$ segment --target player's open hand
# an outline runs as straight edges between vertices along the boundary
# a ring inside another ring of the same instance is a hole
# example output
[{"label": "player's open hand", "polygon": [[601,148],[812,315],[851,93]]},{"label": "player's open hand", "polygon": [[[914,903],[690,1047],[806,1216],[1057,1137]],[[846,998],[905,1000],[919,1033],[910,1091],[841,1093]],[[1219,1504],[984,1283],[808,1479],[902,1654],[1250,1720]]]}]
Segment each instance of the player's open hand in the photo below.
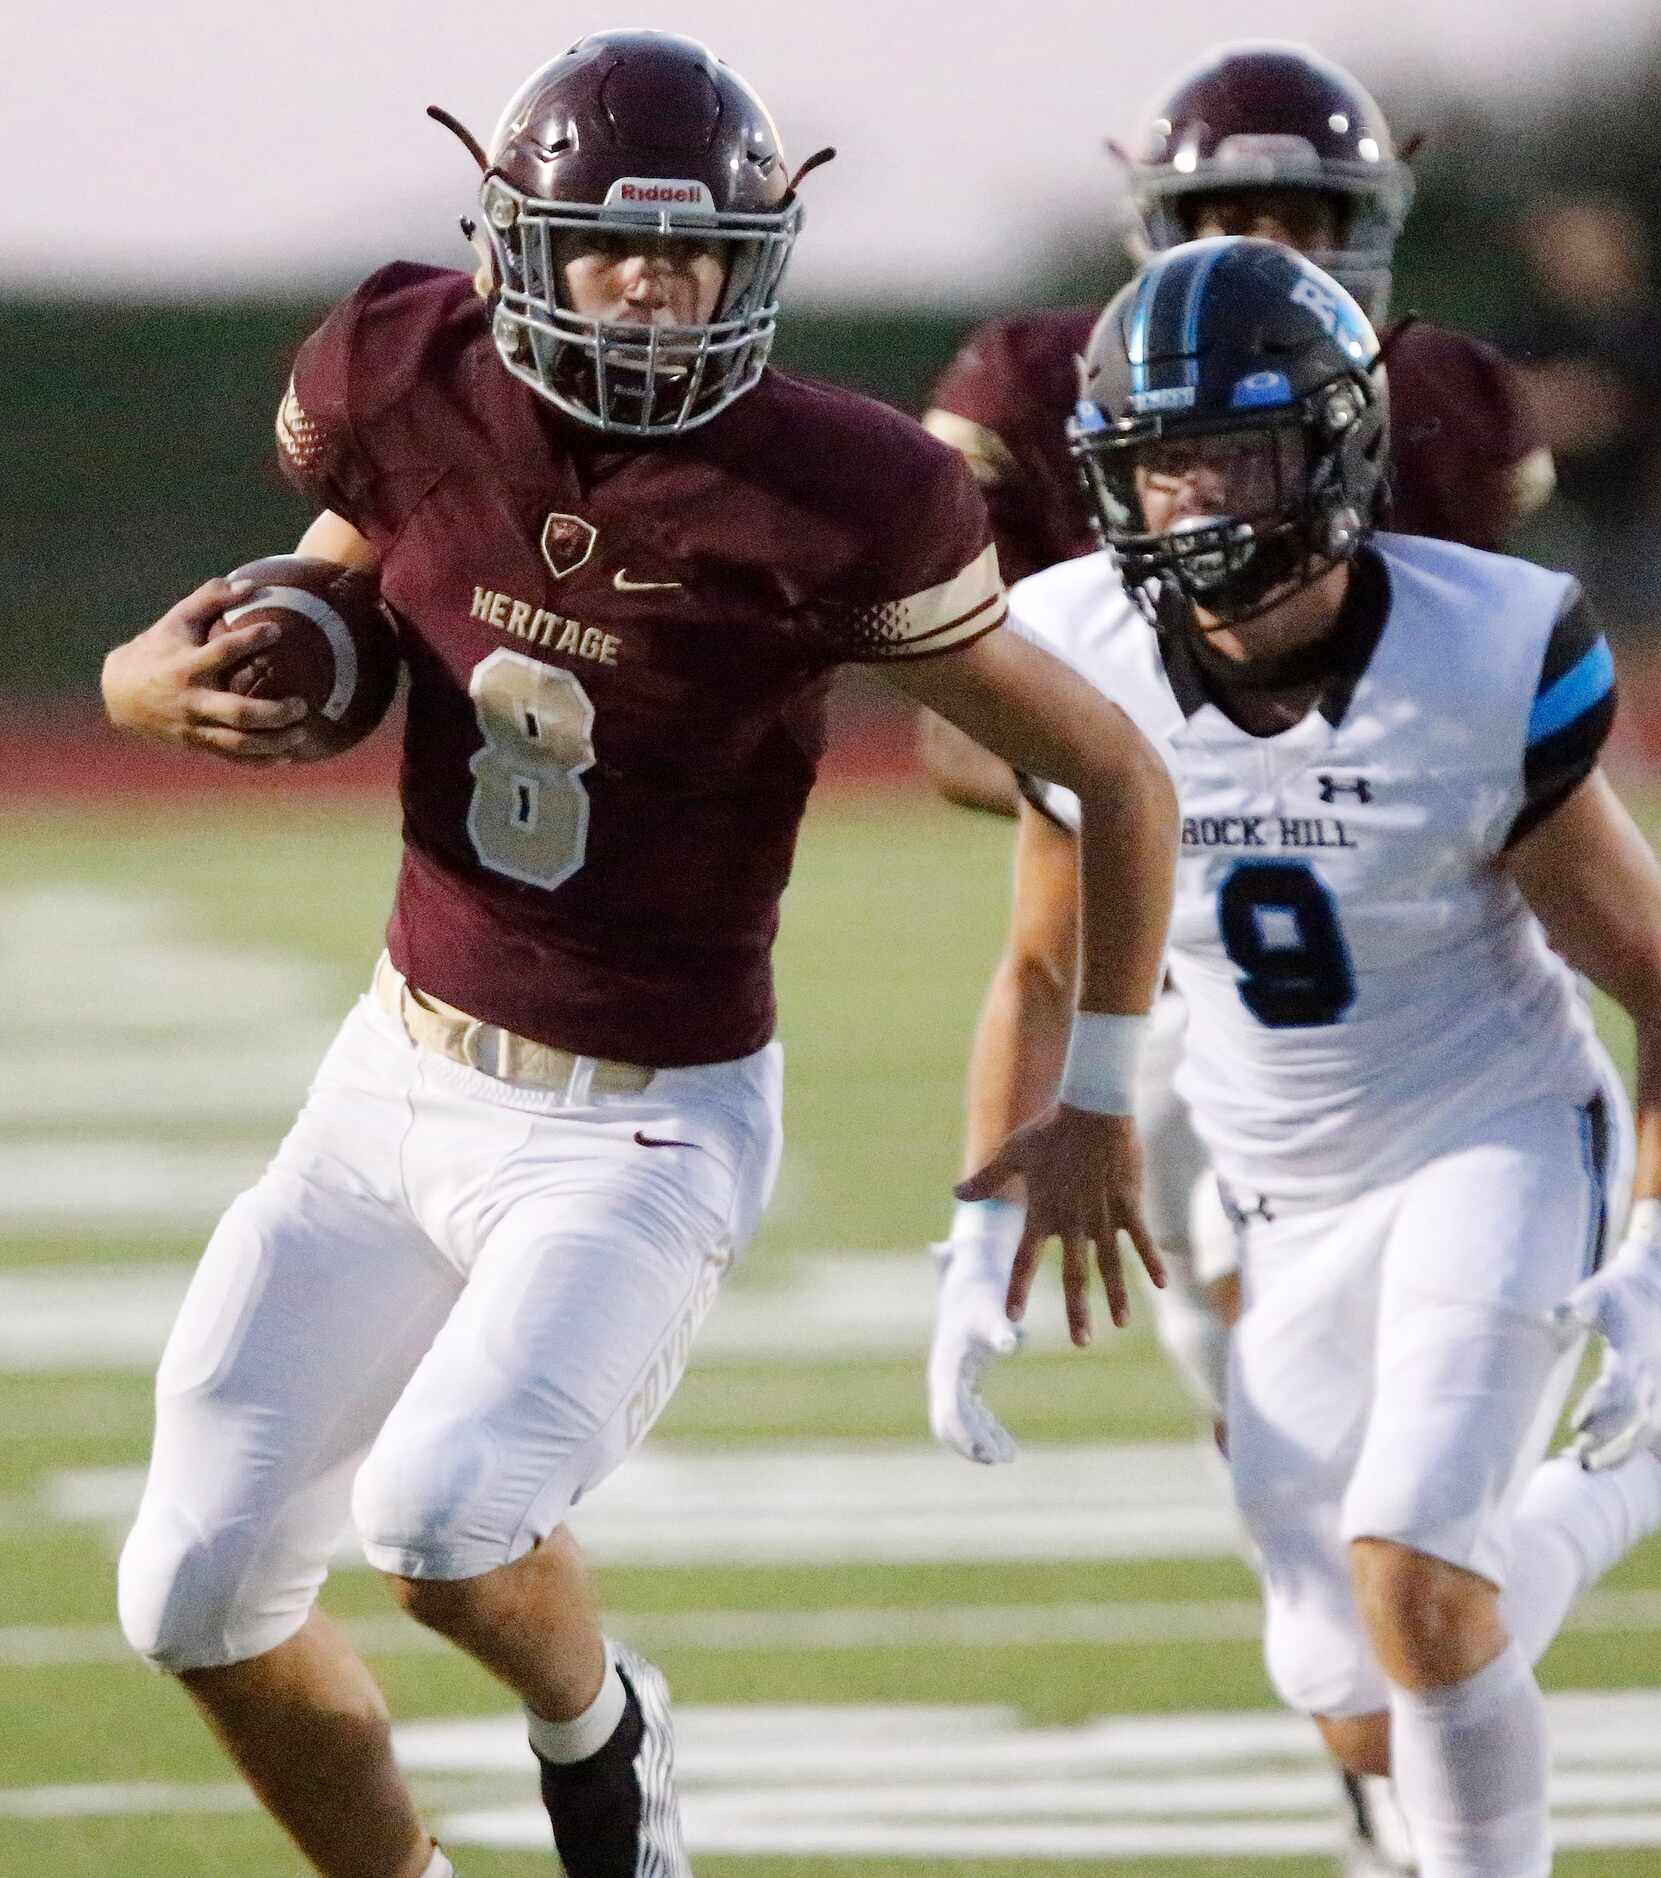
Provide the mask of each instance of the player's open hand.
[{"label": "player's open hand", "polygon": [[1634,1209],[1634,1222],[1619,1253],[1604,1270],[1579,1284],[1555,1313],[1560,1329],[1576,1334],[1585,1329],[1603,1337],[1606,1347],[1601,1371],[1571,1414],[1572,1450],[1586,1470],[1599,1470],[1619,1465],[1641,1444],[1661,1444],[1661,1212],[1652,1201]]},{"label": "player's open hand", "polygon": [[1012,1269],[1007,1302],[1010,1320],[1021,1321],[1044,1245],[1053,1237],[1061,1239],[1063,1286],[1071,1341],[1083,1348],[1092,1335],[1089,1293],[1090,1249],[1093,1245],[1113,1322],[1122,1328],[1129,1320],[1129,1304],[1117,1236],[1127,1234],[1154,1284],[1164,1285],[1163,1267],[1142,1213],[1142,1155],[1134,1120],[1058,1105],[1014,1133],[986,1166],[954,1189],[959,1200],[993,1198],[1018,1179],[1025,1186],[1027,1217]]},{"label": "player's open hand", "polygon": [[281,628],[268,621],[234,629],[210,640],[207,633],[215,621],[250,589],[251,583],[215,578],[181,600],[150,627],[107,655],[101,676],[106,713],[118,728],[172,743],[206,749],[239,761],[270,761],[290,757],[304,746],[307,734],[299,726],[307,708],[300,699],[261,700],[216,688],[216,680],[247,656],[273,642]]}]

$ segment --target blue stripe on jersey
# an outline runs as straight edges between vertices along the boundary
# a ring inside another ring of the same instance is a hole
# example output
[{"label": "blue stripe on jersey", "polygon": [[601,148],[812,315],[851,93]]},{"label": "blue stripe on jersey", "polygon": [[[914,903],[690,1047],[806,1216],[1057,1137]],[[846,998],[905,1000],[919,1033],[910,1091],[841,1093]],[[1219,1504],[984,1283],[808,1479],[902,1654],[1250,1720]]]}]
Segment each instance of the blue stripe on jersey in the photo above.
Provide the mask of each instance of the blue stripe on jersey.
[{"label": "blue stripe on jersey", "polygon": [[1536,697],[1527,727],[1527,745],[1532,746],[1562,730],[1607,696],[1615,683],[1615,669],[1607,643],[1600,635],[1592,647],[1566,672]]}]

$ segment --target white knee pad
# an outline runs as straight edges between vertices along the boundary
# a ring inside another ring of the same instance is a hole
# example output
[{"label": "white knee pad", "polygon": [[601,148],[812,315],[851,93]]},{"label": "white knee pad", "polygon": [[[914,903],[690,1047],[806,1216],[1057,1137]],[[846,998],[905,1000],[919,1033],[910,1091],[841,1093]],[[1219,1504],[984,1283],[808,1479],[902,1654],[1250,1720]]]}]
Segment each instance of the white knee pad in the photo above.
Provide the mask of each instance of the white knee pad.
[{"label": "white knee pad", "polygon": [[143,1509],[123,1549],[118,1570],[118,1615],[125,1638],[134,1650],[158,1668],[173,1673],[224,1666],[261,1656],[296,1633],[305,1621],[321,1583],[322,1573],[283,1582],[259,1568],[260,1539],[241,1528],[206,1533],[161,1510]]},{"label": "white knee pad", "polygon": [[417,1447],[384,1441],[377,1444],[357,1474],[351,1495],[351,1518],[370,1563],[380,1571],[415,1580],[458,1580],[480,1576],[530,1549],[540,1533],[518,1534],[524,1505],[505,1507],[490,1494],[489,1481],[499,1455],[486,1430],[478,1428],[438,1435]]},{"label": "white knee pad", "polygon": [[1265,1663],[1276,1692],[1291,1709],[1336,1719],[1372,1713],[1388,1708],[1389,1686],[1374,1656],[1356,1603],[1335,1505],[1305,1503],[1296,1482],[1285,1488],[1261,1474],[1246,1483],[1235,1470],[1236,1503],[1259,1550],[1265,1612]]},{"label": "white knee pad", "polygon": [[1375,1713],[1389,1707],[1389,1686],[1372,1652],[1347,1585],[1312,1577],[1297,1577],[1280,1589],[1271,1581],[1265,1585],[1265,1665],[1276,1692],[1287,1706],[1304,1713],[1335,1719]]}]

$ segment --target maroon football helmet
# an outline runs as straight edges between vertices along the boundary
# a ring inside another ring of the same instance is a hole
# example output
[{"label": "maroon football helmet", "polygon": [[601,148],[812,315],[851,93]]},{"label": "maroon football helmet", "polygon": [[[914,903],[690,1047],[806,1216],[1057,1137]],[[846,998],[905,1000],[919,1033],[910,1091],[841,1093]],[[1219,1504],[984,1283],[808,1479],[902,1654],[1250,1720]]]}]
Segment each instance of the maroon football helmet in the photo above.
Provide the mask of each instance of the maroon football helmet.
[{"label": "maroon football helmet", "polygon": [[1396,154],[1389,126],[1369,93],[1341,67],[1306,48],[1273,42],[1248,42],[1216,49],[1178,81],[1151,110],[1130,163],[1130,188],[1149,251],[1163,251],[1193,238],[1193,198],[1255,190],[1305,190],[1332,197],[1342,210],[1340,247],[1310,252],[1308,258],[1341,282],[1377,324],[1387,309],[1393,251],[1412,198],[1412,174]]},{"label": "maroon football helmet", "polygon": [[[777,292],[802,217],[773,122],[752,88],[697,41],[661,32],[623,30],[590,35],[533,73],[510,101],[491,140],[480,200],[497,271],[493,335],[506,368],[570,416],[605,431],[640,437],[670,436],[706,422],[758,381],[776,330]],[[564,303],[556,255],[560,238],[576,231],[687,237],[717,245],[727,264],[723,293],[708,324],[647,326],[580,316]]]}]

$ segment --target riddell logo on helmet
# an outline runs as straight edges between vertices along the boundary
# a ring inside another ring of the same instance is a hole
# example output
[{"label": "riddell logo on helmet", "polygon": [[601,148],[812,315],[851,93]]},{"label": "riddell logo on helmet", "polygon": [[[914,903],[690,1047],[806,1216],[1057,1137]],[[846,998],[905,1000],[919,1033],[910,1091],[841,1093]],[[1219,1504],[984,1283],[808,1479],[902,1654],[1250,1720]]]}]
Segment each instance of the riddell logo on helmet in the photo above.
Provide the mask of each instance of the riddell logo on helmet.
[{"label": "riddell logo on helmet", "polygon": [[682,207],[708,210],[713,208],[710,192],[701,181],[690,179],[626,177],[617,180],[610,186],[604,200],[607,206]]}]

